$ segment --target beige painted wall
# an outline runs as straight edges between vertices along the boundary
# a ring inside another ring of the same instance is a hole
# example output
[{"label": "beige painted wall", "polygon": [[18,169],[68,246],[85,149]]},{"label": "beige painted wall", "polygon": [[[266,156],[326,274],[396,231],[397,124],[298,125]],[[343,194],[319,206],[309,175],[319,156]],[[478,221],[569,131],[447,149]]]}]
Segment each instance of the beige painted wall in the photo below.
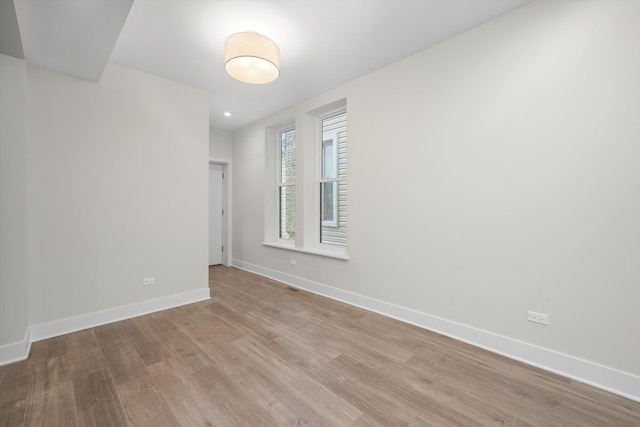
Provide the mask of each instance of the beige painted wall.
[{"label": "beige painted wall", "polygon": [[[536,2],[436,46],[285,111],[233,132],[233,242],[235,259],[405,307],[640,376],[640,196],[640,54],[640,2],[628,1]],[[346,96],[349,116],[349,262],[296,252],[297,265],[288,265],[292,252],[263,246],[265,170],[265,128]],[[550,324],[546,327],[526,322],[527,309],[549,314]]]},{"label": "beige painted wall", "polygon": [[[116,65],[108,65],[99,84],[33,67],[28,67],[29,198],[30,324],[37,324],[208,287],[207,255],[208,97],[206,92]],[[142,287],[142,278],[155,277],[156,286]]]},{"label": "beige painted wall", "polygon": [[28,294],[27,223],[27,158],[26,107],[26,62],[22,60],[0,54],[0,346],[23,341],[27,332]]}]

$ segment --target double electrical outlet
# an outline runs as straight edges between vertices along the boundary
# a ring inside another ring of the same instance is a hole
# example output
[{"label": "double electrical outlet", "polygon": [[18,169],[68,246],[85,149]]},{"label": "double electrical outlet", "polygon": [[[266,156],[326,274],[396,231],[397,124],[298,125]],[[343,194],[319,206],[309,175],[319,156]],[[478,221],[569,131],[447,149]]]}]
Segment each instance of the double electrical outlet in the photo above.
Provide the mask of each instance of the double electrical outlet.
[{"label": "double electrical outlet", "polygon": [[528,311],[528,321],[545,325],[549,324],[548,316],[547,314],[539,313],[531,311]]},{"label": "double electrical outlet", "polygon": [[142,285],[145,286],[155,285],[155,278],[151,277],[152,278],[143,278],[142,281]]}]

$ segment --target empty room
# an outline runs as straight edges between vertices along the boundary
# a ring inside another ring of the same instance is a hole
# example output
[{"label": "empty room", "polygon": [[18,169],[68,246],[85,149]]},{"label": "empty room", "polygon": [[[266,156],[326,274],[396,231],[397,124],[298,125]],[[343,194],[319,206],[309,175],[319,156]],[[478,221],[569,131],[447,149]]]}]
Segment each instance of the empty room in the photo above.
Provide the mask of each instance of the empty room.
[{"label": "empty room", "polygon": [[640,0],[0,0],[0,426],[640,426]]}]

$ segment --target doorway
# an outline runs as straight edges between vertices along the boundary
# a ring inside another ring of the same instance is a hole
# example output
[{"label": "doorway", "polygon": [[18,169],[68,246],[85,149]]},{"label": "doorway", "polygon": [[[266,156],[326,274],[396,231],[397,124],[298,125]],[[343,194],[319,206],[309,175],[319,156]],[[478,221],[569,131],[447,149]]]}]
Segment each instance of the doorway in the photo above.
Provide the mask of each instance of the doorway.
[{"label": "doorway", "polygon": [[218,164],[209,164],[209,265],[217,265],[223,263],[223,255],[225,243],[224,222],[225,197],[224,172],[224,165]]}]

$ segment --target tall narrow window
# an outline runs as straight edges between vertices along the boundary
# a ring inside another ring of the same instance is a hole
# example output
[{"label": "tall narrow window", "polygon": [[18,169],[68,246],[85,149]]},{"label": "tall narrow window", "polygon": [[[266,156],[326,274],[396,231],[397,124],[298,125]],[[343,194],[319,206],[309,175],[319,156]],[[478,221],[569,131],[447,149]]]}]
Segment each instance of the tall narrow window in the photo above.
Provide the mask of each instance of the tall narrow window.
[{"label": "tall narrow window", "polygon": [[279,132],[280,158],[280,164],[278,180],[279,232],[280,239],[295,239],[296,221],[296,212],[295,207],[296,203],[295,192],[296,194],[295,179],[296,160],[295,143],[295,129],[289,129]]},{"label": "tall narrow window", "polygon": [[322,119],[321,164],[320,191],[320,243],[338,245],[342,246],[346,245],[347,231],[347,122],[346,110],[337,114],[331,115]]}]

